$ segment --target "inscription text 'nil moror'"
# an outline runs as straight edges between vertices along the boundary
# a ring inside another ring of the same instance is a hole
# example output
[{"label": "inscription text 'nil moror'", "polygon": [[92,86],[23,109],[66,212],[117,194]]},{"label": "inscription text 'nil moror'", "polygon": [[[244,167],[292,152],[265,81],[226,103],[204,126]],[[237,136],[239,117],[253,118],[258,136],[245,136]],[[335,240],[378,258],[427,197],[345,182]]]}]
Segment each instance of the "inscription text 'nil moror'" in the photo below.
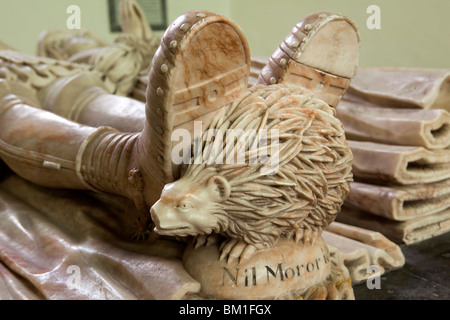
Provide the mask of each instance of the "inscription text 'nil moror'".
[{"label": "inscription text 'nil moror'", "polygon": [[[291,267],[286,267],[283,262],[275,266],[253,267],[251,267],[244,269],[235,268],[231,270],[223,266],[223,273],[222,286],[229,285],[250,287],[251,286],[258,286],[258,281],[262,280],[267,283],[271,283],[277,281],[288,281],[292,279],[304,276],[318,271],[327,264],[329,263],[329,256],[323,255],[323,258],[318,258],[305,264],[301,264]],[[261,271],[265,277],[261,278],[259,276]]]}]

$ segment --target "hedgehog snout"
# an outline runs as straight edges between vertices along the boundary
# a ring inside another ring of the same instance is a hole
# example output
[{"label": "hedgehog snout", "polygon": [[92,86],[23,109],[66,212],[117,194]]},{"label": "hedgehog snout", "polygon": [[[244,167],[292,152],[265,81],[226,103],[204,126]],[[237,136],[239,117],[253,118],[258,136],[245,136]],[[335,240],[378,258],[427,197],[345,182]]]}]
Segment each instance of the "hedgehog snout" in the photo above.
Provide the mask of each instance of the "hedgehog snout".
[{"label": "hedgehog snout", "polygon": [[178,217],[176,213],[171,206],[160,200],[151,207],[150,212],[152,220],[159,231],[164,230],[180,228],[182,223]]}]

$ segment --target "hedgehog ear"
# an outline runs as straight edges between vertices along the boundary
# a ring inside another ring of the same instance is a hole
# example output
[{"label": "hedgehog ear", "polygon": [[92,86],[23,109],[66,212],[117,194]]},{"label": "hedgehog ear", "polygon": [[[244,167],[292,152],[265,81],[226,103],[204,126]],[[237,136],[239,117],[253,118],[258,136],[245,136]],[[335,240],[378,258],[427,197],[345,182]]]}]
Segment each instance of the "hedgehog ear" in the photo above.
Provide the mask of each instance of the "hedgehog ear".
[{"label": "hedgehog ear", "polygon": [[208,188],[212,189],[215,195],[216,194],[217,196],[219,201],[222,202],[226,200],[227,200],[230,195],[231,191],[231,188],[229,183],[224,177],[220,176],[213,176],[208,180],[207,184]]}]

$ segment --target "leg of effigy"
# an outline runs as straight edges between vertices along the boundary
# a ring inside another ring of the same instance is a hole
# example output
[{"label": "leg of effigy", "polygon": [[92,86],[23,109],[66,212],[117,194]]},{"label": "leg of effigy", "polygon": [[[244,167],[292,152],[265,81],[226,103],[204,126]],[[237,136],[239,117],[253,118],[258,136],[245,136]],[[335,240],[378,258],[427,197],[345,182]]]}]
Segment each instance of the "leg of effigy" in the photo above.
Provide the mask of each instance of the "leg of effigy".
[{"label": "leg of effigy", "polygon": [[[109,192],[120,195],[127,196],[127,185],[130,160],[137,134],[125,134],[108,127],[90,127],[73,122],[49,112],[35,108],[25,103],[19,96],[12,94],[7,94],[0,99],[0,158],[15,172],[28,180],[43,186],[57,188],[86,189]],[[4,87],[10,85],[3,80],[0,85]]]},{"label": "leg of effigy", "polygon": [[87,187],[77,175],[76,168],[76,162],[77,152],[88,137],[95,132],[95,128],[84,127],[66,120],[55,115],[35,108],[25,104],[21,99],[14,95],[7,95],[0,101],[0,154],[3,161],[15,172],[26,179],[44,186],[60,188],[87,189]]},{"label": "leg of effigy", "polygon": [[50,85],[39,91],[38,94],[43,109],[50,111],[67,119],[83,124],[95,127],[104,126],[109,126],[123,132],[141,132],[144,126],[145,120],[145,103],[138,101],[134,99],[109,93],[100,79],[93,73],[86,72],[58,79]]}]

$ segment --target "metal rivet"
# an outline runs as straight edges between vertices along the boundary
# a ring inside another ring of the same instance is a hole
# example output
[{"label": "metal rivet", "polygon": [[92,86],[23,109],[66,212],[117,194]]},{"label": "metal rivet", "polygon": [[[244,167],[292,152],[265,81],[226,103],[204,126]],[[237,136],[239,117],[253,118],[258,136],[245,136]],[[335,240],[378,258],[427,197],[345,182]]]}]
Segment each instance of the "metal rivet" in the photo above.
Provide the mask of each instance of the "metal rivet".
[{"label": "metal rivet", "polygon": [[320,13],[319,18],[323,19],[327,17],[327,14],[321,14]]},{"label": "metal rivet", "polygon": [[167,65],[166,64],[162,64],[160,70],[162,71],[160,72],[166,73],[169,69]]},{"label": "metal rivet", "polygon": [[270,79],[270,83],[272,84],[276,84],[277,83],[277,79],[275,77],[271,77]]},{"label": "metal rivet", "polygon": [[307,24],[304,26],[304,30],[308,32],[312,29],[312,25],[311,24]]},{"label": "metal rivet", "polygon": [[283,66],[285,66],[287,64],[287,60],[284,58],[283,57],[280,61],[280,65]]},{"label": "metal rivet", "polygon": [[156,92],[158,96],[163,96],[164,94],[164,90],[160,87],[158,87]]},{"label": "metal rivet", "polygon": [[295,49],[296,48],[300,45],[300,42],[296,40],[292,43],[292,45]]},{"label": "metal rivet", "polygon": [[185,23],[183,23],[180,28],[181,31],[185,33],[189,30],[190,26],[189,24]]},{"label": "metal rivet", "polygon": [[170,48],[175,49],[176,48],[178,44],[176,40],[172,40],[170,43]]},{"label": "metal rivet", "polygon": [[205,18],[206,16],[206,14],[204,13],[198,13],[195,15],[199,18]]}]

